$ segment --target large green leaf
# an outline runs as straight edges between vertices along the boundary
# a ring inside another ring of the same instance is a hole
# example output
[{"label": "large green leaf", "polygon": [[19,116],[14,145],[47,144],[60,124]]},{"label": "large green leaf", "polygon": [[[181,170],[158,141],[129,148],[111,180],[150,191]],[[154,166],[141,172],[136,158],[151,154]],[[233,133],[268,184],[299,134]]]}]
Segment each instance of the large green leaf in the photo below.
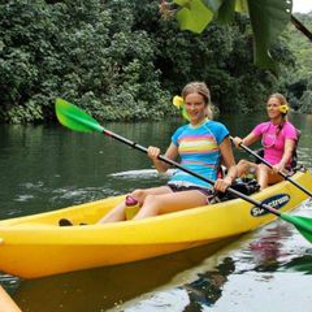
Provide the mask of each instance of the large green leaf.
[{"label": "large green leaf", "polygon": [[205,5],[202,0],[190,0],[186,1],[180,0],[175,0],[174,2],[183,7],[177,12],[176,17],[179,23],[181,30],[189,30],[193,32],[198,34],[202,32],[207,26],[212,19],[214,15],[212,10]]},{"label": "large green leaf", "polygon": [[174,0],[174,2],[182,7],[178,12],[176,16],[179,22],[181,30],[189,30],[195,33],[201,33],[214,17],[220,22],[225,23],[229,23],[233,17],[234,11],[245,12],[249,12],[254,38],[254,56],[255,64],[263,68],[269,69],[276,73],[278,71],[277,66],[270,54],[270,49],[272,44],[278,37],[286,26],[290,19],[292,7],[292,0]]},{"label": "large green leaf", "polygon": [[248,13],[248,6],[247,1],[249,0],[235,0],[237,1],[233,0],[235,1],[235,11],[236,11],[240,13]]},{"label": "large green leaf", "polygon": [[220,24],[228,24],[232,22],[234,18],[234,15],[235,11],[241,13],[248,13],[248,7],[247,0],[223,0],[221,6],[219,7],[217,21]]},{"label": "large green leaf", "polygon": [[218,13],[217,22],[221,24],[228,24],[232,22],[233,21],[236,4],[237,1],[233,0],[224,0],[222,4],[219,9]]},{"label": "large green leaf", "polygon": [[286,26],[290,19],[292,7],[292,0],[248,0],[248,5],[251,23],[254,35],[254,56],[255,62],[259,67],[271,69],[275,72],[277,72],[277,68],[269,52],[271,45],[278,37]]},{"label": "large green leaf", "polygon": [[[215,13],[217,13],[222,5],[224,1],[225,0],[203,0],[204,4],[209,8]],[[234,0],[230,0],[232,1]]]}]

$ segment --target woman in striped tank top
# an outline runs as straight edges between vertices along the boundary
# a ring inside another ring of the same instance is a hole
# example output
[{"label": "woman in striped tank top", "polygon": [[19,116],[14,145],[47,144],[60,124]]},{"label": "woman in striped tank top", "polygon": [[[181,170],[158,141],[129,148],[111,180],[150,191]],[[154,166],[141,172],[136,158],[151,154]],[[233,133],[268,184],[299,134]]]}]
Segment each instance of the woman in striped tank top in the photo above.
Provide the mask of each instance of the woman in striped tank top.
[{"label": "woman in striped tank top", "polygon": [[[186,85],[182,92],[183,104],[182,104],[190,122],[176,130],[172,137],[170,145],[165,153],[165,157],[174,160],[179,157],[181,161],[181,165],[203,176],[216,181],[214,186],[199,179],[180,170],[176,171],[169,181],[167,185],[153,188],[136,190],[129,195],[138,202],[141,207],[134,219],[141,219],[161,214],[207,205],[211,199],[214,193],[213,189],[223,192],[230,186],[237,176],[234,157],[229,138],[229,132],[223,124],[206,118],[211,117],[210,102],[210,93],[205,83],[201,82],[194,82]],[[113,222],[126,220],[125,210],[126,203],[122,202],[105,216],[99,223]],[[169,165],[157,159],[160,154],[160,149],[151,145],[148,149],[148,155],[159,172],[164,173],[169,169]],[[223,178],[218,178],[221,160],[227,168],[227,176]]]}]

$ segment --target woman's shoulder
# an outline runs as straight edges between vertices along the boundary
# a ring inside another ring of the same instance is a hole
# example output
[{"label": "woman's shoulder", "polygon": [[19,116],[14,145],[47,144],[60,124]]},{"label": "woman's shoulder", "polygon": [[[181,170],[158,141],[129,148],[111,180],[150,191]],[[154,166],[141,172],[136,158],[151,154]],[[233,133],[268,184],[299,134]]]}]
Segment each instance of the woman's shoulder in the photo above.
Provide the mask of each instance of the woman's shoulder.
[{"label": "woman's shoulder", "polygon": [[206,124],[210,131],[216,138],[219,145],[223,140],[225,137],[229,135],[229,131],[226,126],[223,123],[216,121],[211,120],[206,122]]},{"label": "woman's shoulder", "polygon": [[179,135],[185,131],[187,130],[189,125],[188,124],[184,124],[186,125],[183,125],[179,127],[174,131],[174,135]]},{"label": "woman's shoulder", "polygon": [[286,121],[284,127],[289,129],[296,130],[297,129],[290,121]]},{"label": "woman's shoulder", "polygon": [[221,122],[213,120],[207,120],[206,125],[214,128],[226,128],[226,126]]},{"label": "woman's shoulder", "polygon": [[290,136],[295,138],[299,138],[297,137],[300,136],[300,132],[291,122],[287,121],[286,120],[284,127],[283,126],[283,131],[285,135]]},{"label": "woman's shoulder", "polygon": [[263,122],[262,122],[256,125],[254,129],[253,128],[253,132],[262,132],[260,133],[267,131],[270,127],[272,123],[270,122],[272,121],[265,121]]},{"label": "woman's shoulder", "polygon": [[268,127],[273,123],[270,121],[264,121],[260,123],[256,126],[259,127]]},{"label": "woman's shoulder", "polygon": [[190,124],[185,124],[183,125],[178,127],[175,131],[176,132],[181,132],[187,129],[188,129],[189,125]]}]

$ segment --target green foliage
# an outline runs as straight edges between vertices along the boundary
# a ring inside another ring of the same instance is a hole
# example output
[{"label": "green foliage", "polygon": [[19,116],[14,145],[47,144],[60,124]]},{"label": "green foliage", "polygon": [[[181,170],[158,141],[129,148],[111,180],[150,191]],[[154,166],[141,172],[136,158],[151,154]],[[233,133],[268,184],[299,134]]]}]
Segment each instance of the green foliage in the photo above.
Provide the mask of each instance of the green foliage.
[{"label": "green foliage", "polygon": [[307,113],[311,114],[312,112],[312,89],[305,91],[301,99],[301,105],[300,111],[303,113]]},{"label": "green foliage", "polygon": [[305,113],[312,114],[312,85],[311,78],[307,84],[307,90],[303,92],[303,94],[300,100],[299,107],[300,105],[300,112]]},{"label": "green foliage", "polygon": [[[308,112],[309,103],[307,102],[312,98],[308,95],[311,89],[308,85],[312,78],[312,64],[311,60],[312,50],[312,43],[305,36],[301,35],[295,27],[290,24],[283,35],[283,42],[292,52],[292,66],[285,68],[280,84],[281,88],[283,88],[287,94],[290,104],[295,109],[304,112]],[[312,30],[312,11],[308,14],[296,14],[296,18],[308,29]]]},{"label": "green foliage", "polygon": [[49,5],[44,1],[30,1],[17,0],[0,5],[0,37],[3,38],[0,43],[0,81],[1,103],[0,116],[3,120],[11,122],[28,122],[54,118],[53,104],[56,97],[61,96],[88,108],[103,119],[113,120],[124,119],[140,119],[149,117],[160,118],[169,110],[161,108],[169,99],[168,93],[163,91],[160,85],[159,73],[154,66],[153,43],[144,29],[133,31],[134,18],[130,5],[118,5],[118,1],[111,1],[112,5],[109,7],[96,0],[79,2],[68,0]]},{"label": "green foliage", "polygon": [[[312,50],[312,46],[311,42],[306,37],[302,35],[298,35],[298,31],[293,25],[289,25],[289,26],[286,32],[288,39],[287,43],[294,54],[296,59],[296,70],[298,75],[302,78],[307,78],[311,77],[312,71],[312,64],[311,60]],[[296,16],[302,23],[306,28],[312,31],[312,11],[308,14],[296,14]]]},{"label": "green foliage", "polygon": [[165,83],[170,89],[173,94],[179,92],[186,81],[195,80],[201,80],[206,82],[211,89],[213,102],[220,108],[221,112],[230,111],[238,111],[247,112],[259,108],[258,104],[263,102],[264,98],[271,92],[276,84],[276,79],[268,72],[260,69],[253,64],[252,51],[252,44],[249,34],[249,19],[237,15],[235,19],[235,23],[228,27],[223,27],[213,24],[201,34],[196,36],[186,32],[182,33],[176,33],[173,27],[170,34],[171,35],[157,40],[163,39],[161,53],[158,58],[160,60],[160,68],[165,74]]},{"label": "green foliage", "polygon": [[[0,121],[16,123],[46,121],[55,119],[54,104],[56,97],[61,97],[80,106],[99,120],[129,120],[160,119],[177,113],[171,103],[171,97],[180,93],[183,86],[190,81],[199,80],[205,81],[211,89],[213,101],[221,111],[251,111],[276,87],[276,79],[267,72],[254,66],[252,57],[253,47],[250,35],[250,22],[248,18],[241,15],[235,17],[234,23],[224,28],[214,23],[199,35],[180,31],[176,20],[164,20],[158,12],[159,0],[130,1],[120,0],[59,1],[27,0],[12,0],[0,5],[0,91],[2,96],[0,100]],[[285,46],[275,48],[272,52],[282,56],[282,66],[289,66],[289,52]]]},{"label": "green foliage", "polygon": [[250,18],[250,22],[253,34],[254,50],[254,56],[255,64],[262,68],[268,69],[277,75],[278,71],[277,64],[271,56],[270,50],[272,45],[276,40],[289,22],[292,5],[292,0],[273,0],[267,1],[260,0],[256,1],[252,0],[223,1],[217,0],[173,0],[179,7],[176,14],[181,30],[189,30],[197,34],[201,33],[205,28],[214,18],[220,18],[220,23],[228,22],[232,19],[237,5],[242,5],[247,8]]}]

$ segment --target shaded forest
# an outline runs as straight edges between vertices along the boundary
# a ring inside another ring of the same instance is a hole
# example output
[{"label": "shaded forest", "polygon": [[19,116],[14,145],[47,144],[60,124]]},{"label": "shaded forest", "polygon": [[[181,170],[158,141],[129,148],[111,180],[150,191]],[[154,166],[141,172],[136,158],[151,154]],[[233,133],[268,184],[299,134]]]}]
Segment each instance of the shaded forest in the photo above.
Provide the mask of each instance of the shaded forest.
[{"label": "shaded forest", "polygon": [[[284,34],[284,39],[287,43],[289,49],[293,54],[295,58],[295,66],[287,69],[283,78],[279,79],[281,84],[285,83],[284,89],[285,88],[290,101],[293,107],[304,113],[312,113],[312,63],[311,59],[312,53],[312,42],[308,40],[305,36],[301,35],[295,27],[291,23]],[[296,18],[312,33],[312,11],[308,14],[296,14]]]},{"label": "shaded forest", "polygon": [[[234,22],[228,26],[211,25],[199,36],[186,31],[181,33],[175,19],[165,18],[159,11],[159,1],[92,0],[88,1],[38,1],[14,0],[0,5],[0,122],[19,123],[33,123],[53,121],[55,117],[54,110],[55,97],[61,97],[80,106],[99,120],[133,120],[160,119],[177,113],[171,104],[172,97],[180,92],[182,87],[188,82],[196,80],[205,81],[211,89],[213,102],[221,112],[250,112],[258,109],[270,93],[279,91],[287,94],[293,108],[308,112],[312,87],[309,83],[312,66],[308,56],[312,45],[298,31],[290,27],[272,49],[272,53],[278,61],[281,74],[278,79],[268,71],[256,67],[253,63],[253,47],[248,16],[237,15]],[[311,15],[305,16],[298,16],[307,27],[311,27]]]}]

